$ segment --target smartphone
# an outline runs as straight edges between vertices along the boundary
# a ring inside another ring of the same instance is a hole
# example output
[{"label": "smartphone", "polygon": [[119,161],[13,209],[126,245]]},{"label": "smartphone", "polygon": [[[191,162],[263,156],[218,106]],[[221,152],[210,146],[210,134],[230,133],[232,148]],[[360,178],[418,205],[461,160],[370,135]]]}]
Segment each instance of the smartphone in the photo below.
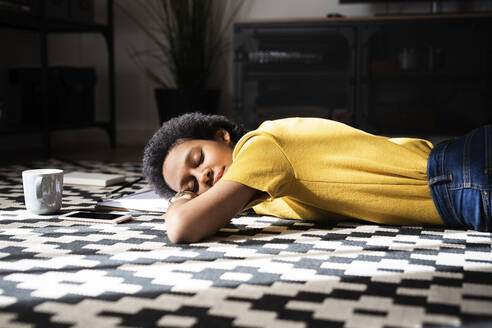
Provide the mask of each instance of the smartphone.
[{"label": "smartphone", "polygon": [[95,223],[116,224],[132,219],[132,216],[128,214],[118,214],[103,212],[81,211],[75,211],[59,216],[60,219],[65,220],[82,222],[87,223]]}]

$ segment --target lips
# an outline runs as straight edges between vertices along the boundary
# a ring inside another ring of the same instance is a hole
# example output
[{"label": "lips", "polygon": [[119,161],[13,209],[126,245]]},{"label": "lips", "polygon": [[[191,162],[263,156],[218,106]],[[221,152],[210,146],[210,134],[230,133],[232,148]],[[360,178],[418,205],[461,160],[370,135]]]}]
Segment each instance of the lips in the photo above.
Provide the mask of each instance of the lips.
[{"label": "lips", "polygon": [[217,174],[216,175],[214,180],[214,184],[218,182],[221,177],[223,176],[225,169],[226,168],[221,168]]}]

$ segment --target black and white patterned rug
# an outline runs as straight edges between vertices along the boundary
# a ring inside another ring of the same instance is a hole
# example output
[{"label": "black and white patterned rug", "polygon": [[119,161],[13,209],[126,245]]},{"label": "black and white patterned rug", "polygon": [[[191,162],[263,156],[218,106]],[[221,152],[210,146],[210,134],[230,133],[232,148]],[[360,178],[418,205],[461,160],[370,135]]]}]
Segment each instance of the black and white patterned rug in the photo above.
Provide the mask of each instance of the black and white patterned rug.
[{"label": "black and white patterned rug", "polygon": [[[169,242],[165,232],[165,224],[160,215],[134,213],[135,220],[119,225],[89,225],[61,221],[55,216],[36,216],[25,211],[20,171],[28,168],[53,167],[64,169],[126,174],[128,181],[140,175],[141,166],[137,163],[116,164],[93,162],[72,163],[58,160],[0,168],[0,327],[296,327],[492,327],[492,233],[434,228],[384,226],[348,222],[336,224],[285,220],[262,216],[239,216],[210,240],[190,245],[176,245]],[[64,186],[64,209],[92,207],[98,199],[119,186],[106,187]],[[134,190],[144,187],[142,182]]]}]

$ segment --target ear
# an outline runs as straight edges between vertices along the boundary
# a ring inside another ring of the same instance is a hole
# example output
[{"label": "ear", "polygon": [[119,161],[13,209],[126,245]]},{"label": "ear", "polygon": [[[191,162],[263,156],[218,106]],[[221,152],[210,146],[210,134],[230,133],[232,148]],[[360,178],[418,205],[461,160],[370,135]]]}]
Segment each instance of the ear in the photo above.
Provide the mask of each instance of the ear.
[{"label": "ear", "polygon": [[218,141],[227,142],[225,143],[229,144],[231,143],[231,139],[230,135],[228,131],[222,128],[219,128],[215,133],[215,140]]}]

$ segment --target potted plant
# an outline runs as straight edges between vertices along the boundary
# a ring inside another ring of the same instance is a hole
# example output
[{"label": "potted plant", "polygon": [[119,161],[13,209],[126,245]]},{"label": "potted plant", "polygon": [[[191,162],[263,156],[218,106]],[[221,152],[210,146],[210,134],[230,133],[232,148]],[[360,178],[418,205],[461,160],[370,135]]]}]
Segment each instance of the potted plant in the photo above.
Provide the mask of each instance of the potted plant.
[{"label": "potted plant", "polygon": [[229,41],[226,35],[228,30],[243,4],[243,0],[228,1],[220,0],[138,0],[137,3],[143,11],[143,16],[138,17],[119,3],[118,7],[146,34],[153,44],[152,49],[136,50],[131,48],[131,56],[139,67],[143,69],[147,76],[158,84],[155,93],[161,123],[170,118],[185,112],[194,111],[199,111],[211,113],[216,111],[219,103],[219,89],[210,88],[210,80],[216,71],[218,63],[229,47]]}]

